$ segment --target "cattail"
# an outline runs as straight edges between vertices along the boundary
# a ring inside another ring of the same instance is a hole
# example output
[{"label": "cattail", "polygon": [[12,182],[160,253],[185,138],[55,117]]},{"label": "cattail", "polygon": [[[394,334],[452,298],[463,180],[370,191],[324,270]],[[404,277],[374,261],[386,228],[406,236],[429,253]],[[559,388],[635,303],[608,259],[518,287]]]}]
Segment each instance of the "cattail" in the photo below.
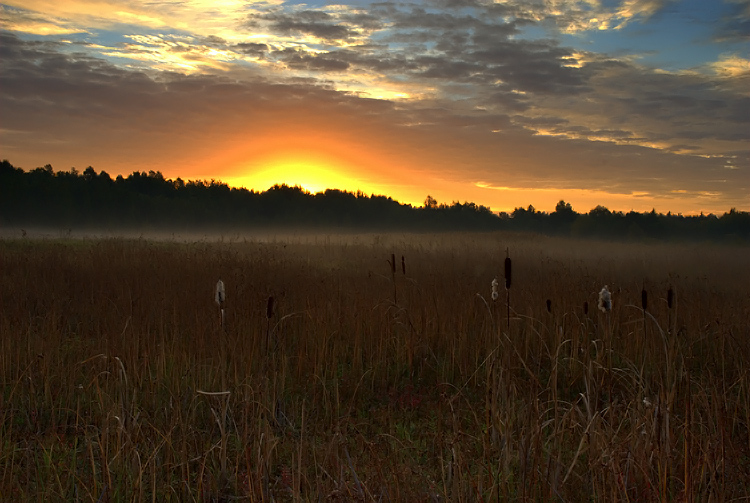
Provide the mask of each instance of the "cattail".
[{"label": "cattail", "polygon": [[266,314],[268,320],[269,319],[272,318],[274,314],[274,300],[273,296],[268,297]]},{"label": "cattail", "polygon": [[403,275],[406,275],[406,271],[405,260],[404,256],[402,254],[401,261],[401,267]]},{"label": "cattail", "polygon": [[510,249],[506,248],[506,257],[504,263],[505,282],[506,296],[507,322],[508,331],[510,331],[510,297],[511,275],[511,260],[509,256],[509,250]]},{"label": "cattail", "polygon": [[647,310],[648,301],[647,296],[647,291],[644,289],[642,289],[641,296],[641,302],[643,311]]},{"label": "cattail", "polygon": [[216,283],[215,294],[215,303],[219,306],[220,312],[220,324],[223,329],[225,325],[225,318],[224,303],[226,299],[225,287],[224,283],[221,279]]},{"label": "cattail", "polygon": [[610,312],[612,308],[612,302],[611,295],[606,284],[602,289],[599,294],[598,308],[604,313]]},{"label": "cattail", "polygon": [[499,284],[497,279],[496,277],[492,280],[491,285],[491,297],[493,301],[497,300],[499,296],[498,290],[498,286]]},{"label": "cattail", "polygon": [[549,314],[550,312],[551,314],[551,301],[552,300],[548,299],[546,301],[546,308]]},{"label": "cattail", "polygon": [[504,264],[505,280],[505,288],[508,289],[511,287],[511,274],[512,270],[511,265],[511,260],[508,253],[509,253],[506,248],[506,256]]},{"label": "cattail", "polygon": [[220,279],[216,284],[215,293],[215,301],[218,306],[222,309],[226,298],[224,282]]},{"label": "cattail", "polygon": [[394,293],[393,294],[393,300],[394,304],[397,304],[397,287],[395,277],[396,270],[395,253],[392,253],[390,259],[386,261],[389,263],[391,271],[393,288]]},{"label": "cattail", "polygon": [[588,315],[589,307],[589,305],[587,301],[584,301],[583,306],[584,315]]}]

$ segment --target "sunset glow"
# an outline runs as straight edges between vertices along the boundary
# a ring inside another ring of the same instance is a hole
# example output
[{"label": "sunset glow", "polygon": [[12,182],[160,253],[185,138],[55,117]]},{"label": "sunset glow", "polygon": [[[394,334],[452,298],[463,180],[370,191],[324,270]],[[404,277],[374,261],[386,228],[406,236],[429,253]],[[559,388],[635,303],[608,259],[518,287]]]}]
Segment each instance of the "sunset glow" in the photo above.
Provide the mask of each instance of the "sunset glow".
[{"label": "sunset glow", "polygon": [[157,169],[170,178],[214,180],[259,191],[277,184],[298,185],[313,193],[331,188],[387,196],[419,206],[428,194],[441,202],[473,202],[501,212],[530,205],[549,212],[561,198],[583,213],[600,204],[614,210],[707,213],[750,208],[750,48],[745,30],[750,16],[746,1],[668,2],[661,0],[598,2],[517,0],[452,4],[444,2],[305,4],[290,1],[154,2],[107,0],[9,0],[0,5],[0,156],[27,171],[50,163],[56,170],[95,168],[114,175]]},{"label": "sunset glow", "polygon": [[381,186],[377,189],[366,182],[349,173],[347,168],[337,161],[314,153],[300,153],[294,154],[280,153],[257,161],[235,170],[246,173],[226,180],[230,185],[239,186],[258,191],[264,191],[278,184],[285,184],[289,186],[299,186],[312,193],[322,192],[329,188],[335,188],[352,192],[362,191],[367,194],[383,191]]}]

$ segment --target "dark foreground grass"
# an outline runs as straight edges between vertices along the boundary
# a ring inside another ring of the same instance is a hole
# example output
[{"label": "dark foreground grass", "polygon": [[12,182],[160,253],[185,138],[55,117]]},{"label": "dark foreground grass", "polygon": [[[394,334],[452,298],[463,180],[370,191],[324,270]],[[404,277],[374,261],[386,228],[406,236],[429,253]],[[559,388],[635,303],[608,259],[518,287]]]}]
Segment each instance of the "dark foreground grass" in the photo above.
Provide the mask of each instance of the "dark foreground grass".
[{"label": "dark foreground grass", "polygon": [[[750,499],[750,305],[747,248],[663,245],[616,245],[487,234],[442,236],[394,236],[181,243],[138,240],[7,240],[0,242],[0,499],[4,501],[459,501],[733,501]],[[508,322],[502,276],[506,246],[514,262]],[[226,284],[226,325],[222,329],[213,289],[220,277]],[[612,312],[597,311],[598,291],[606,284],[613,293]],[[500,298],[490,300],[490,283],[500,277]],[[669,287],[675,292],[672,309],[666,302]],[[642,289],[647,291],[648,309],[642,310]]]}]

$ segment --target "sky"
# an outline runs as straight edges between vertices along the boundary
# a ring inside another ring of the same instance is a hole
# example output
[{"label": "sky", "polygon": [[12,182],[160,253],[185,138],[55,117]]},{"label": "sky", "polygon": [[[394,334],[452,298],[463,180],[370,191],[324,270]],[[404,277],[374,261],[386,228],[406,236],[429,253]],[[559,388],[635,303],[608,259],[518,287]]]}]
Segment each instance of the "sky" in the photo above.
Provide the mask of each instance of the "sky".
[{"label": "sky", "polygon": [[159,171],[169,178],[220,180],[233,186],[264,190],[279,182],[316,192],[328,188],[388,196],[420,207],[428,194],[441,203],[472,202],[503,212],[530,205],[549,212],[561,198],[583,213],[601,204],[612,210],[723,214],[731,208],[750,211],[750,0],[451,0],[347,3],[220,0],[0,0],[0,157],[27,171],[50,163],[55,170],[93,169],[126,176],[133,171]]}]

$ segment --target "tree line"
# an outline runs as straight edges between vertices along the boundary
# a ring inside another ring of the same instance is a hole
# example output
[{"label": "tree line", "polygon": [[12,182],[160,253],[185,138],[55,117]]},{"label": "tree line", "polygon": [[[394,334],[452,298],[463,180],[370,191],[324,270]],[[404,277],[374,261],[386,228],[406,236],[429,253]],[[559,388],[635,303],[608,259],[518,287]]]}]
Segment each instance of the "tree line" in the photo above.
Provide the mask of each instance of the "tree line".
[{"label": "tree line", "polygon": [[222,230],[248,228],[292,228],[388,231],[492,231],[496,230],[529,231],[562,236],[643,239],[685,239],[750,241],[750,213],[733,209],[722,215],[687,216],[670,214],[609,211],[606,207],[598,206],[587,213],[577,213],[568,202],[560,201],[553,212],[538,211],[532,206],[517,208],[512,212],[493,213],[488,207],[468,202],[440,203],[428,195],[422,207],[399,203],[388,196],[354,193],[333,189],[314,194],[296,186],[278,185],[261,192],[231,187],[219,181],[167,179],[158,171],[138,172],[112,178],[108,173],[89,167],[84,170],[56,171],[50,165],[26,171],[4,160],[0,164],[0,226],[41,226],[63,228],[83,227],[104,229],[135,228],[182,230]]}]

